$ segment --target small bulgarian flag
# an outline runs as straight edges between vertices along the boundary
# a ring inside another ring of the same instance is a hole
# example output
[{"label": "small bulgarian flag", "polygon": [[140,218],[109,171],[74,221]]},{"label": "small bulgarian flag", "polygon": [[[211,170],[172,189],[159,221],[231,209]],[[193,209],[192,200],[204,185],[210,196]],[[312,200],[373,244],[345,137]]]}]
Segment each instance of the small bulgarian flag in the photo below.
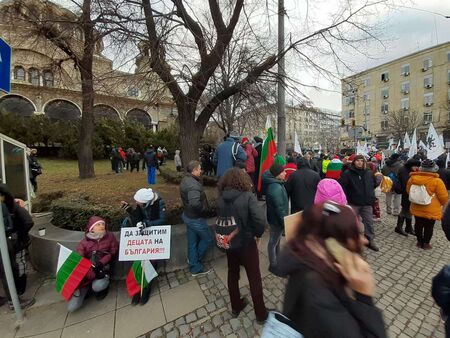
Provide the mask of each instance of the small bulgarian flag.
[{"label": "small bulgarian flag", "polygon": [[56,289],[68,302],[73,294],[80,284],[80,283],[86,275],[93,264],[87,259],[78,254],[78,253],[60,245],[60,249],[57,266],[56,281]]},{"label": "small bulgarian flag", "polygon": [[258,182],[258,191],[261,191],[262,176],[265,171],[269,170],[274,162],[274,158],[277,152],[276,144],[273,136],[273,132],[270,120],[270,116],[268,116],[266,122],[266,133],[267,135],[263,142],[261,154],[260,170]]},{"label": "small bulgarian flag", "polygon": [[127,276],[126,280],[126,284],[129,296],[132,297],[141,291],[141,286],[143,290],[143,288],[147,287],[150,282],[154,278],[158,275],[156,271],[150,261],[146,260],[147,261],[137,261],[133,262],[132,266]]}]

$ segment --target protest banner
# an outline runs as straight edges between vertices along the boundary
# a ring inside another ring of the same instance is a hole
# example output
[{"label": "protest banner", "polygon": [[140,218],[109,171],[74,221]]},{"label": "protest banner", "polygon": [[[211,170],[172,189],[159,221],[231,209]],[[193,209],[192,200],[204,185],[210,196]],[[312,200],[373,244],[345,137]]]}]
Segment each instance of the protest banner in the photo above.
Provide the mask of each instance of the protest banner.
[{"label": "protest banner", "polygon": [[170,259],[171,230],[171,226],[154,226],[141,230],[138,227],[122,228],[121,231],[119,253],[119,261],[136,261],[149,260]]}]

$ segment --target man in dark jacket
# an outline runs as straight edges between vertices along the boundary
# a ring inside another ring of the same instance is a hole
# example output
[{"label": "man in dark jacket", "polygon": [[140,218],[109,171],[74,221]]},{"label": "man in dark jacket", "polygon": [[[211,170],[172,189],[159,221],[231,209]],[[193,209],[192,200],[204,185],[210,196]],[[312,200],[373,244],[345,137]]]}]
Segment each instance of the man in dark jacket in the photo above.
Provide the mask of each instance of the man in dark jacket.
[{"label": "man in dark jacket", "polygon": [[247,156],[244,150],[237,141],[238,135],[231,133],[217,148],[214,154],[213,162],[217,167],[217,176],[220,177],[225,173],[225,171],[233,167],[236,161],[246,162]]},{"label": "man in dark jacket", "polygon": [[289,178],[285,186],[291,202],[291,213],[301,211],[313,205],[318,183],[320,182],[320,175],[309,167],[308,162],[304,159],[300,158],[297,163],[297,169]]},{"label": "man in dark jacket", "polygon": [[[314,158],[312,153],[311,152],[307,152],[304,157],[303,159],[305,160],[309,168],[316,172],[320,175],[321,169],[321,163],[319,163],[318,159]],[[301,159],[302,158],[299,158],[299,162]]]},{"label": "man in dark jacket", "polygon": [[400,159],[400,155],[394,152],[386,162],[385,166],[383,167],[381,171],[384,176],[388,176],[393,182],[393,187],[391,191],[386,194],[386,207],[387,213],[396,216],[398,216],[400,212],[401,200],[401,194],[395,191],[394,187],[396,187],[398,183],[398,174],[400,169],[403,165]]},{"label": "man in dark jacket", "polygon": [[349,203],[358,213],[361,217],[364,225],[364,233],[369,242],[367,246],[372,250],[379,251],[379,249],[374,240],[375,236],[373,221],[372,206],[375,200],[376,179],[372,171],[366,168],[366,161],[363,155],[356,155],[350,168],[343,173],[339,181],[345,193]]},{"label": "man in dark jacket", "polygon": [[279,250],[280,240],[284,230],[284,217],[288,215],[288,198],[286,190],[284,186],[284,181],[286,173],[282,165],[274,163],[269,170],[264,173],[262,178],[263,190],[266,196],[267,214],[267,218],[270,229],[270,236],[268,244],[269,267],[269,271],[273,271],[277,264],[277,257]]},{"label": "man in dark jacket", "polygon": [[144,161],[147,167],[147,176],[148,184],[151,185],[156,183],[156,170],[159,168],[158,159],[153,147],[151,145],[150,148],[145,152],[144,157]]},{"label": "man in dark jacket", "polygon": [[188,251],[188,257],[189,265],[192,276],[198,276],[208,274],[211,270],[205,270],[201,262],[207,251],[213,243],[213,238],[207,223],[205,215],[208,209],[208,205],[206,195],[204,192],[202,183],[200,181],[202,170],[200,162],[196,161],[190,161],[187,167],[187,173],[180,185],[180,193],[184,208],[182,218],[187,227]]}]

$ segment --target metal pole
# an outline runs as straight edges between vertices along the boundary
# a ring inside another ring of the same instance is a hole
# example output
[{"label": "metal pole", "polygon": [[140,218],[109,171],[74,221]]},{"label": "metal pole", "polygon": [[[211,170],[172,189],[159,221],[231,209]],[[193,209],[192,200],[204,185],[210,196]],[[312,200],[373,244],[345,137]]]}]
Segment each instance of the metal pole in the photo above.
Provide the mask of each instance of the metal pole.
[{"label": "metal pole", "polygon": [[[279,59],[278,65],[278,107],[277,111],[278,115],[277,122],[277,135],[278,141],[277,150],[279,155],[285,157],[286,153],[286,126],[285,103],[285,60],[284,56]],[[284,42],[284,17],[285,11],[284,4],[284,0],[278,0],[278,53],[280,54],[284,52],[285,45]]]},{"label": "metal pole", "polygon": [[23,314],[21,307],[15,284],[8,251],[7,242],[4,223],[3,212],[2,208],[0,203],[0,249],[4,272],[6,277],[10,296],[13,303],[17,319],[18,324],[22,323],[24,319]]}]

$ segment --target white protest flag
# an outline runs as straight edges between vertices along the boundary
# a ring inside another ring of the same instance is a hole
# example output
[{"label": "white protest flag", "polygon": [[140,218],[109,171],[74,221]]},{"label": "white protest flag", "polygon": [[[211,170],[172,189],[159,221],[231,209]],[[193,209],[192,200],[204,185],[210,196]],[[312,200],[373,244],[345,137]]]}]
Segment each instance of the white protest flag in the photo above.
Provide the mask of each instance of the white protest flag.
[{"label": "white protest flag", "polygon": [[382,151],[381,165],[380,163],[380,165],[382,169],[385,165],[385,163],[386,157],[384,151]]},{"label": "white protest flag", "polygon": [[428,151],[428,148],[422,140],[420,140],[419,143],[419,145],[418,145],[420,149],[427,151]]},{"label": "white protest flag", "polygon": [[294,141],[294,151],[302,156],[303,156],[301,147],[299,143],[297,132],[295,130]]},{"label": "white protest flag", "polygon": [[411,145],[411,144],[408,133],[406,131],[403,143],[404,145],[404,149],[409,149]]},{"label": "white protest flag", "polygon": [[356,150],[356,155],[360,155],[361,153],[361,148],[360,143],[361,142],[357,141]]},{"label": "white protest flag", "polygon": [[401,140],[399,140],[394,151],[394,153],[398,153],[400,149],[399,148],[401,144]]},{"label": "white protest flag", "polygon": [[445,150],[434,127],[432,123],[430,123],[429,132],[428,130],[427,139],[427,143],[428,149],[427,154],[427,158],[433,160],[439,157],[439,156],[445,152]]},{"label": "white protest flag", "polygon": [[411,140],[409,149],[408,156],[409,159],[413,157],[413,156],[417,154],[418,149],[417,148],[417,143],[416,128],[413,133],[412,139]]},{"label": "white protest flag", "polygon": [[389,138],[388,150],[392,150],[393,144],[394,142],[392,138],[390,140]]},{"label": "white protest flag", "polygon": [[320,143],[319,145],[319,153],[318,151],[319,155],[322,153],[322,147]]},{"label": "white protest flag", "polygon": [[443,148],[445,148],[445,144],[443,134],[440,134],[439,137],[439,139]]}]

